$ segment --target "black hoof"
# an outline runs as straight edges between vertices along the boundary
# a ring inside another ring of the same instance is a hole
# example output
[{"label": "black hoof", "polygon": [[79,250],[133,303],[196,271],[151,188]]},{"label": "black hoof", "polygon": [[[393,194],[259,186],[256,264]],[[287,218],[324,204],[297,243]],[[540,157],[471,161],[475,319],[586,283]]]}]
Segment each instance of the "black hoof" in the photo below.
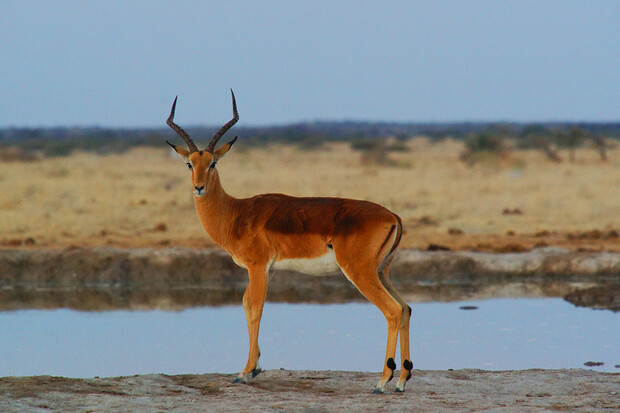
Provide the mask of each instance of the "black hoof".
[{"label": "black hoof", "polygon": [[372,394],[384,394],[384,390],[379,388],[375,388],[372,392]]},{"label": "black hoof", "polygon": [[238,377],[231,383],[235,384],[240,383],[245,384],[247,383],[246,380],[241,377]]},{"label": "black hoof", "polygon": [[396,387],[394,391],[396,393],[404,393],[405,391],[403,388],[402,390],[397,387]]},{"label": "black hoof", "polygon": [[258,375],[264,371],[260,368],[256,368],[250,372],[250,375],[252,379],[256,377]]}]

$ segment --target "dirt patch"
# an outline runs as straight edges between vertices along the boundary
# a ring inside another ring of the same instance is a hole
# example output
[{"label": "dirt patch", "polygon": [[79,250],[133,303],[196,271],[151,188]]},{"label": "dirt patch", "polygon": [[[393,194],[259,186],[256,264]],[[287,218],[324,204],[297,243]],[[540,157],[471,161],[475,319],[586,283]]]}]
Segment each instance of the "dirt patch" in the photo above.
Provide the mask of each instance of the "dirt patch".
[{"label": "dirt patch", "polygon": [[256,378],[248,385],[231,385],[234,375],[213,374],[172,376],[152,375],[110,378],[74,379],[48,377],[0,378],[0,410],[8,412],[45,410],[60,411],[167,411],[171,412],[256,411],[266,412],[299,411],[325,412],[330,411],[421,411],[425,412],[452,411],[460,412],[493,409],[510,412],[563,411],[617,411],[620,407],[618,392],[620,384],[620,374],[602,373],[583,370],[537,370],[493,372],[469,369],[454,371],[415,371],[404,394],[394,394],[392,385],[384,395],[370,394],[380,374],[372,373],[327,371],[297,371],[277,370],[267,371]]},{"label": "dirt patch", "polygon": [[82,379],[48,376],[33,376],[31,377],[8,377],[0,378],[0,395],[16,399],[28,398],[35,397],[43,393],[52,392],[58,392],[80,394],[106,394],[120,396],[127,394],[120,389],[120,379],[99,380],[95,379]]}]

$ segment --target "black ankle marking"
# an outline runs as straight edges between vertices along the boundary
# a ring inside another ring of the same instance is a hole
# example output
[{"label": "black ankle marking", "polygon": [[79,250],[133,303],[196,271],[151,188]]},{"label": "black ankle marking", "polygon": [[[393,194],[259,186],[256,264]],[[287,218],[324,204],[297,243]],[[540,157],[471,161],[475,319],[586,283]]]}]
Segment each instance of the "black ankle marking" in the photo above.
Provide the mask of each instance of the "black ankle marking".
[{"label": "black ankle marking", "polygon": [[250,374],[251,378],[255,378],[258,375],[263,372],[263,370],[259,368],[256,368],[250,372]]},{"label": "black ankle marking", "polygon": [[403,363],[403,368],[410,371],[413,367],[413,365],[411,361],[406,359]]},{"label": "black ankle marking", "polygon": [[409,305],[408,307],[410,317],[412,313],[412,309]]},{"label": "black ankle marking", "polygon": [[391,369],[391,370],[395,370],[396,369],[396,365],[394,360],[392,359],[394,358],[388,358],[387,362],[386,363],[387,367]]}]

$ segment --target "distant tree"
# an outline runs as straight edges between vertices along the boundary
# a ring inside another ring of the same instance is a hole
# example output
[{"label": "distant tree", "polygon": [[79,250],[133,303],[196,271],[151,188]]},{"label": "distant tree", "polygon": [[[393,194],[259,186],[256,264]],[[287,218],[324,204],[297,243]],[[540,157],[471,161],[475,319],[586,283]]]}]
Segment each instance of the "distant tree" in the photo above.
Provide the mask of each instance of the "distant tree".
[{"label": "distant tree", "polygon": [[559,145],[569,150],[569,158],[571,162],[575,162],[575,153],[577,148],[582,146],[585,140],[588,135],[587,131],[579,127],[573,127],[567,132],[560,130],[556,131],[555,135],[557,141]]},{"label": "distant tree", "polygon": [[547,134],[531,133],[524,138],[532,148],[535,148],[543,152],[548,159],[554,162],[562,162],[562,159],[559,155],[557,151],[552,144],[552,136]]},{"label": "distant tree", "polygon": [[361,152],[362,156],[362,162],[383,165],[390,165],[391,160],[388,154],[387,146],[385,140],[381,139],[362,138],[351,141],[350,145],[352,149]]},{"label": "distant tree", "polygon": [[472,152],[489,152],[499,154],[505,152],[507,148],[506,140],[503,136],[484,131],[477,134],[470,135],[465,141],[465,145],[468,150]]},{"label": "distant tree", "polygon": [[597,150],[602,160],[606,162],[608,159],[607,154],[607,150],[609,146],[608,142],[607,141],[604,136],[600,135],[593,135],[592,138],[593,144],[594,146]]},{"label": "distant tree", "polygon": [[509,147],[505,136],[487,131],[483,131],[476,134],[470,134],[465,141],[465,150],[460,159],[471,165],[475,163],[477,159],[486,155],[497,156],[506,156],[509,152]]},{"label": "distant tree", "polygon": [[409,140],[412,136],[410,134],[402,132],[400,132],[394,134],[394,139],[401,142],[405,142]]},{"label": "distant tree", "polygon": [[535,135],[541,136],[548,135],[548,131],[543,125],[539,124],[527,124],[520,130],[519,137],[525,139],[532,136],[537,136]]},{"label": "distant tree", "polygon": [[302,150],[317,150],[323,148],[326,142],[325,137],[318,135],[310,135],[294,143]]},{"label": "distant tree", "polygon": [[350,142],[350,147],[354,150],[361,152],[363,162],[389,166],[406,166],[398,163],[390,156],[390,152],[407,152],[410,150],[405,141],[394,138],[360,138]]},{"label": "distant tree", "polygon": [[492,135],[506,140],[516,136],[515,129],[512,125],[506,124],[495,124],[487,128],[486,132]]}]

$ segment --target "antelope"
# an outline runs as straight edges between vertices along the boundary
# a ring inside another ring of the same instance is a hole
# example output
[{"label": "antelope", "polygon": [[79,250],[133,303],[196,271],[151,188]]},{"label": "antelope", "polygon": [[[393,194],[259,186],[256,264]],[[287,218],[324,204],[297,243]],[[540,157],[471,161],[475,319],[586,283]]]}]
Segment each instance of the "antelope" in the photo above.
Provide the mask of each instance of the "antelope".
[{"label": "antelope", "polygon": [[204,150],[200,150],[186,132],[174,122],[177,95],[166,123],[187,143],[188,150],[167,142],[186,164],[190,171],[194,204],[200,223],[210,238],[225,250],[237,265],[248,270],[249,282],[242,301],[246,316],[249,338],[249,353],[247,362],[233,383],[246,383],[262,371],[258,362],[261,353],[258,344],[259,328],[268,286],[268,274],[273,270],[290,270],[311,275],[324,275],[341,271],[365,297],[379,308],[386,318],[388,330],[386,351],[382,375],[373,393],[383,393],[386,385],[393,377],[396,364],[394,360],[398,338],[400,334],[400,352],[402,367],[395,391],[402,392],[411,376],[412,364],[409,353],[409,326],[411,309],[393,286],[388,275],[389,268],[401,239],[403,228],[399,217],[381,205],[363,200],[321,197],[294,197],[281,194],[263,194],[244,199],[238,199],[228,195],[222,186],[216,165],[230,150],[237,140],[237,136],[216,150],[216,143],[239,119],[235,97],[231,88],[233,112],[233,118],[216,132]]}]

